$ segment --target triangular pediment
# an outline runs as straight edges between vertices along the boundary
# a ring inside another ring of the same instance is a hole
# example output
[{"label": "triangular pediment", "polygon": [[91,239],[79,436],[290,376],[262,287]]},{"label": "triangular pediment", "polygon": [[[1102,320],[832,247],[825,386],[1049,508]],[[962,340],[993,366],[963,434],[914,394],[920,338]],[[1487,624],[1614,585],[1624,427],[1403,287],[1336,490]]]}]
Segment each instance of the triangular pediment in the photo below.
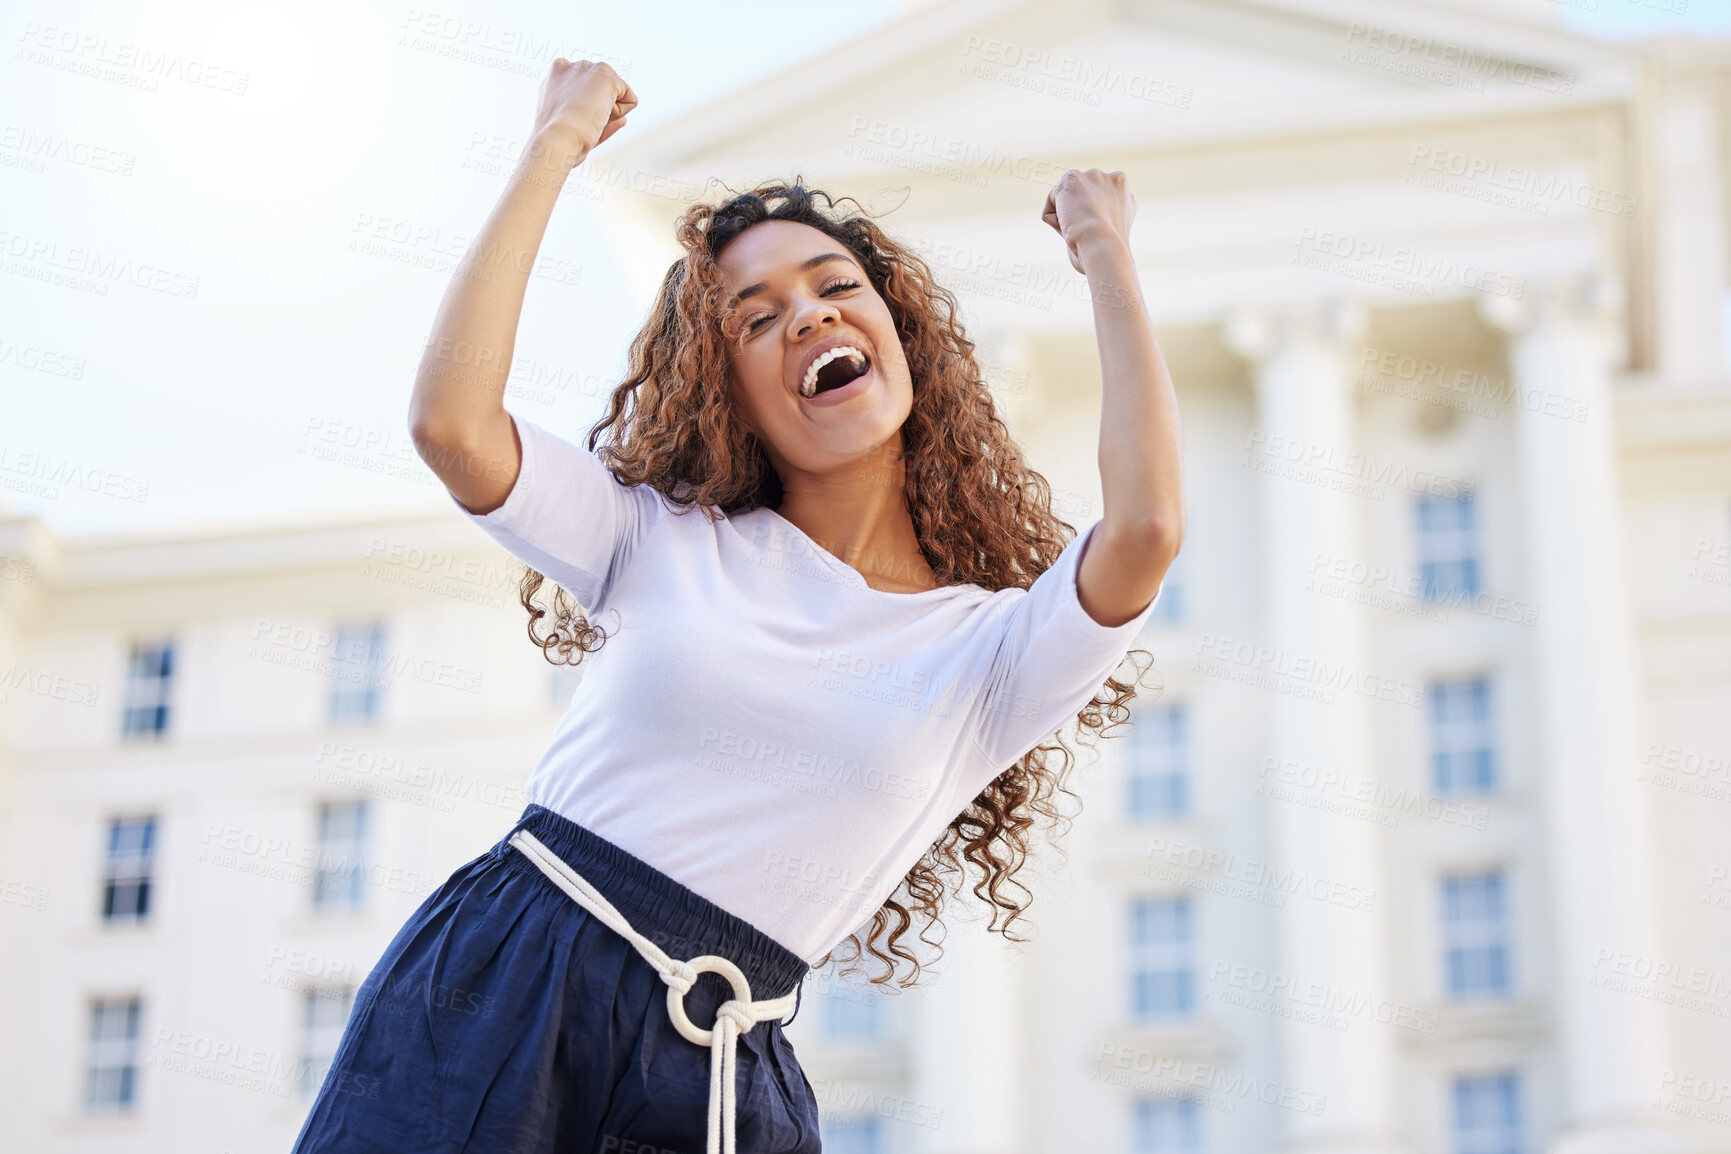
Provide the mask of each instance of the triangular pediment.
[{"label": "triangular pediment", "polygon": [[1150,149],[1226,138],[1336,130],[1390,122],[1470,117],[1624,97],[1633,81],[1634,50],[1569,32],[1552,4],[1523,0],[1504,3],[1334,0],[953,0],[882,26],[627,140],[599,161],[699,184],[714,175],[732,184],[818,163],[831,178],[856,170],[900,168],[914,175],[947,166],[988,169],[1102,149]]}]

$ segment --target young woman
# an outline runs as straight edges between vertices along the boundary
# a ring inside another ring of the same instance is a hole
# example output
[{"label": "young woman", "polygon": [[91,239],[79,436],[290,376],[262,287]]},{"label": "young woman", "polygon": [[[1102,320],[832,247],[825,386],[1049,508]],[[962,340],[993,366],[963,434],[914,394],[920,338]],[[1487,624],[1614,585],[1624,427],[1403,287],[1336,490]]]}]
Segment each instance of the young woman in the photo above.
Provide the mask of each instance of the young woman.
[{"label": "young woman", "polygon": [[[818,1152],[817,1099],[782,1031],[805,975],[847,942],[854,960],[920,965],[903,938],[917,914],[933,929],[948,885],[976,869],[975,894],[1013,921],[1026,906],[1009,893],[1036,815],[1046,817],[1072,757],[1065,745],[1041,746],[1072,717],[1094,732],[1126,721],[1134,684],[1114,679],[1181,541],[1178,416],[1172,388],[1140,298],[1127,238],[1135,206],[1121,173],[1067,171],[1043,207],[1090,286],[1104,378],[1099,456],[1105,510],[1081,535],[1052,515],[1047,482],[1026,466],[997,416],[950,296],[920,259],[860,215],[840,216],[801,186],[769,186],[686,211],[677,230],[685,255],[671,266],[607,414],[579,448],[501,404],[528,275],[566,175],[624,124],[637,96],[606,64],[554,62],[530,147],[446,294],[412,398],[415,443],[464,513],[528,567],[521,592],[536,644],[592,666],[528,784],[526,813],[492,850],[461,868],[413,914],[360,989],[345,1035],[295,1148],[296,1154],[569,1154],[592,1151]],[[537,633],[543,574],[559,584],[549,632]]]}]

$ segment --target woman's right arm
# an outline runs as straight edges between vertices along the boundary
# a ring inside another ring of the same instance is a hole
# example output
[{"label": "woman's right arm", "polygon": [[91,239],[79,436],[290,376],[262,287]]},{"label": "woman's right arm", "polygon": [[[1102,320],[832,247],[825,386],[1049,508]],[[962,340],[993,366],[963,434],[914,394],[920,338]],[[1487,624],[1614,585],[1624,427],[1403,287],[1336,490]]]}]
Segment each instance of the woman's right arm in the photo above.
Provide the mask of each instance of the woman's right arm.
[{"label": "woman's right arm", "polygon": [[409,428],[418,453],[458,502],[473,513],[484,514],[503,506],[518,476],[522,457],[515,426],[502,404],[527,285],[547,225],[568,174],[593,148],[617,132],[638,100],[609,64],[558,58],[544,82],[535,127],[504,193],[459,265],[444,296],[418,370],[410,403]]}]

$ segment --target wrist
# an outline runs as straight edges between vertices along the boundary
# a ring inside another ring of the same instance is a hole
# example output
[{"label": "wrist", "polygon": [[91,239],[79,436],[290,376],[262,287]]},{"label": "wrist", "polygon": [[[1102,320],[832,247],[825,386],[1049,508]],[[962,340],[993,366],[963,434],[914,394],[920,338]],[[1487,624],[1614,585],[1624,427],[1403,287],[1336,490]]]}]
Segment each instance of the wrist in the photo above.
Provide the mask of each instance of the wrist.
[{"label": "wrist", "polygon": [[1121,237],[1102,235],[1077,245],[1078,257],[1084,270],[1090,299],[1095,305],[1119,309],[1145,308],[1138,271],[1127,242]]},{"label": "wrist", "polygon": [[1131,261],[1131,253],[1126,239],[1108,227],[1104,225],[1083,230],[1072,242],[1085,268],[1111,261]]},{"label": "wrist", "polygon": [[588,150],[584,148],[569,134],[551,129],[540,129],[533,133],[523,151],[520,163],[539,169],[567,174],[576,167],[586,158]]}]

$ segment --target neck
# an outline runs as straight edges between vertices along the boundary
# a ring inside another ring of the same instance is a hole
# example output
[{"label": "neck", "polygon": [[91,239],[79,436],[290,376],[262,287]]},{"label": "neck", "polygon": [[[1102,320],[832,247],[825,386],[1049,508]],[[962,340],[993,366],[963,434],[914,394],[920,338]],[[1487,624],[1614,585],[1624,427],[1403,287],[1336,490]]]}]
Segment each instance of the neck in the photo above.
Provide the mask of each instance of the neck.
[{"label": "neck", "polygon": [[857,571],[874,587],[892,586],[908,590],[934,588],[938,584],[924,559],[906,501],[905,469],[899,435],[855,461],[822,475],[789,469],[782,472],[783,500],[776,512],[797,527],[821,547]]}]

